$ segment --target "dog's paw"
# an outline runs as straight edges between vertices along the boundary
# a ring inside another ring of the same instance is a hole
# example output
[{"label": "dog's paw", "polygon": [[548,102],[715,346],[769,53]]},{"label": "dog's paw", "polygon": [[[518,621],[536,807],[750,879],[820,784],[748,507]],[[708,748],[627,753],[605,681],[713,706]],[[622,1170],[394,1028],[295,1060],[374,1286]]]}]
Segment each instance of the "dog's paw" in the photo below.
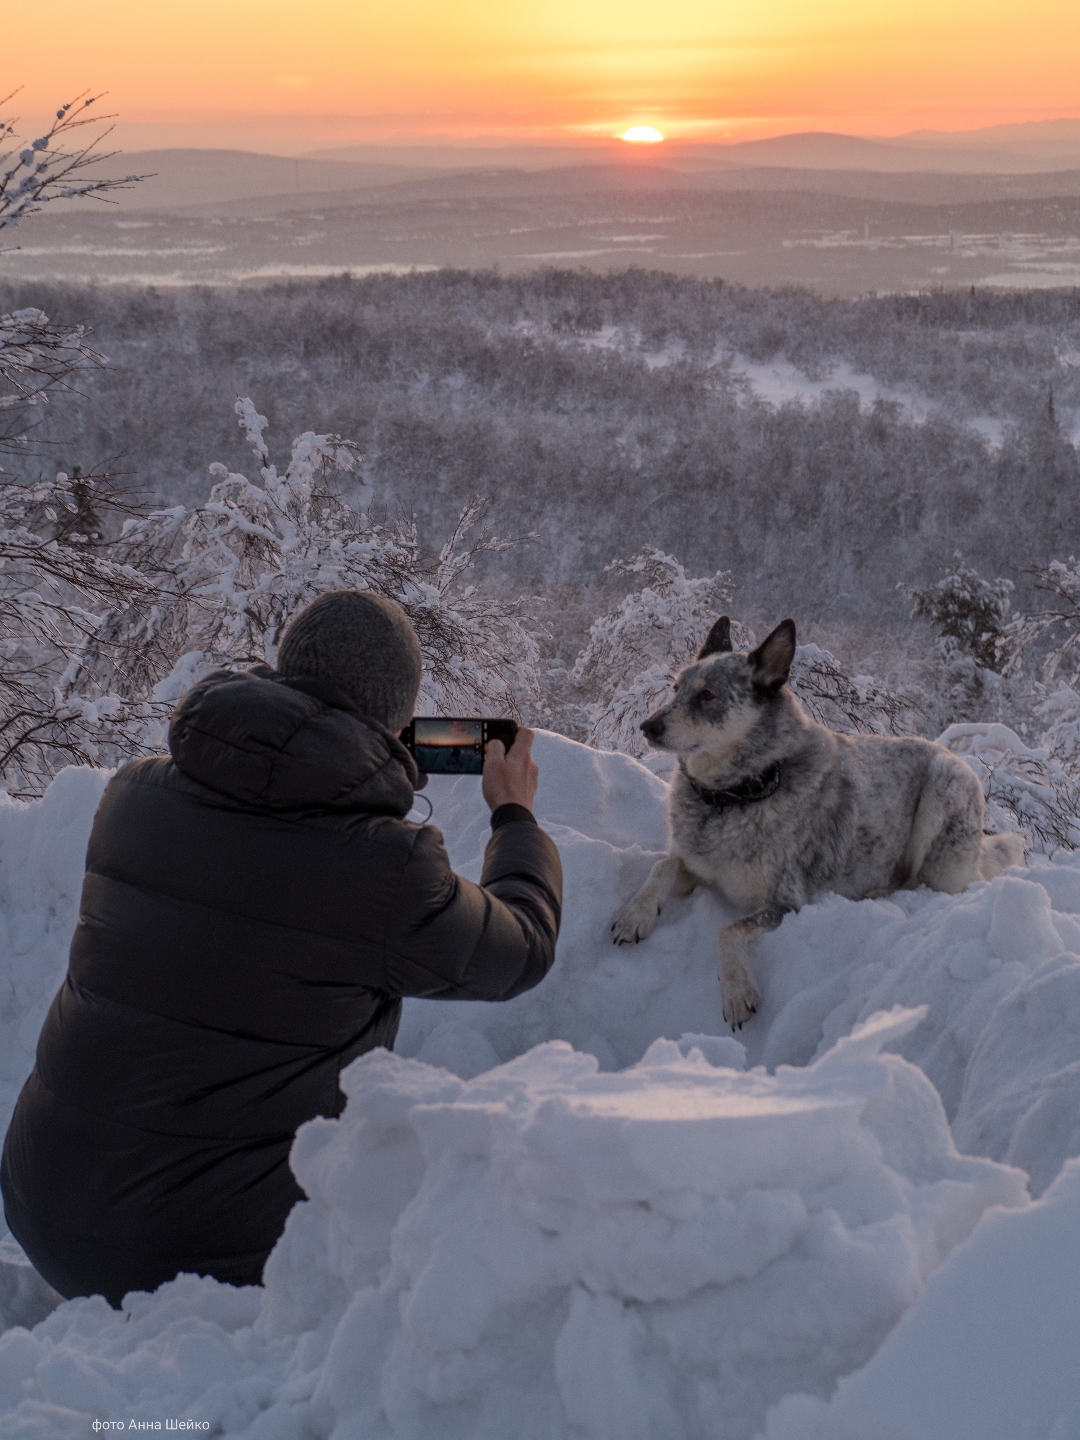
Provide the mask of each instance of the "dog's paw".
[{"label": "dog's paw", "polygon": [[756,1013],[760,1000],[759,991],[749,975],[726,979],[721,975],[721,995],[724,1021],[730,1025],[733,1031],[738,1029]]},{"label": "dog's paw", "polygon": [[633,898],[620,910],[611,926],[613,942],[618,945],[638,942],[650,935],[655,927],[660,911],[653,901],[643,901],[639,895]]}]

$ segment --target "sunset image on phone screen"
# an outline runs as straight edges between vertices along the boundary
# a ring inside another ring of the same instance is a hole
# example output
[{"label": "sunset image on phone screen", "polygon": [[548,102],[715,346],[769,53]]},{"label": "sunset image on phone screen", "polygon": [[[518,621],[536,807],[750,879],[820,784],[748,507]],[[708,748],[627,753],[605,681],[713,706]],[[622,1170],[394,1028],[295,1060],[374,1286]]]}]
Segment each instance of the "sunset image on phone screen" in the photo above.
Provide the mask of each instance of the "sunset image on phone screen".
[{"label": "sunset image on phone screen", "polygon": [[434,718],[417,718],[414,723],[414,745],[417,764],[427,773],[464,774],[480,774],[483,764],[483,722],[479,720],[461,720]]}]

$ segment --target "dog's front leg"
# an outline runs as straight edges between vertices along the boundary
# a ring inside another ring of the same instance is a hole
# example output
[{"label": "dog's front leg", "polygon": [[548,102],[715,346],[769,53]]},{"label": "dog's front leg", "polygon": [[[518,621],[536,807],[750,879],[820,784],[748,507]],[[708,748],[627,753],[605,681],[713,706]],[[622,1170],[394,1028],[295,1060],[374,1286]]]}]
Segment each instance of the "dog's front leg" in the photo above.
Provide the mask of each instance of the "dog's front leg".
[{"label": "dog's front leg", "polygon": [[697,881],[677,855],[669,855],[655,864],[644,886],[618,913],[611,927],[614,943],[619,945],[639,941],[647,937],[653,930],[663,905],[674,895],[687,895],[695,888]]},{"label": "dog's front leg", "polygon": [[759,932],[775,930],[781,923],[783,911],[773,908],[766,908],[745,919],[728,925],[719,934],[719,976],[724,1020],[734,1029],[740,1028],[756,1011],[761,999],[747,963],[747,956],[754,938]]}]

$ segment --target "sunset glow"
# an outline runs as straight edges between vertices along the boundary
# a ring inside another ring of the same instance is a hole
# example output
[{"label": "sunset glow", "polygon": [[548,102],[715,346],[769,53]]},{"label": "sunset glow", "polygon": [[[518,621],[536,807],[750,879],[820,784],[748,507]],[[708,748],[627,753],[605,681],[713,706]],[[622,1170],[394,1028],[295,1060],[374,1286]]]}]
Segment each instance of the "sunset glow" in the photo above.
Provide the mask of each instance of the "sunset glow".
[{"label": "sunset glow", "polygon": [[675,0],[662,8],[642,0],[552,0],[541,8],[471,0],[450,8],[438,0],[411,0],[401,7],[359,5],[353,0],[229,0],[110,0],[96,7],[60,0],[50,7],[47,45],[34,7],[16,7],[5,18],[4,91],[23,85],[19,108],[25,117],[45,116],[61,98],[89,86],[105,90],[122,119],[121,143],[246,144],[299,151],[314,145],[417,140],[425,137],[612,140],[649,115],[668,139],[734,140],[807,129],[890,135],[921,127],[952,129],[1080,113],[1075,57],[1080,47],[1080,8],[1057,0],[1035,0],[1021,9],[1005,0],[885,0],[870,8],[861,0],[826,0],[811,8],[800,0],[762,0],[753,6],[713,0]]},{"label": "sunset glow", "polygon": [[634,126],[623,132],[621,139],[631,144],[655,144],[663,141],[664,137],[659,130],[651,126]]}]

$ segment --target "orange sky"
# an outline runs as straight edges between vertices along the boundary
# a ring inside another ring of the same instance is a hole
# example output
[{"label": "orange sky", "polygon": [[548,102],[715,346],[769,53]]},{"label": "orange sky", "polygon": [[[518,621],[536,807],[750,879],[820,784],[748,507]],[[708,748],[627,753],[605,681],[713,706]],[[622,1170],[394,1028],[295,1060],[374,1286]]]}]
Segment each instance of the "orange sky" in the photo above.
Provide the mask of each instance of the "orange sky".
[{"label": "orange sky", "polygon": [[316,146],[445,136],[582,137],[616,135],[631,124],[653,123],[669,136],[735,139],[809,128],[889,135],[922,126],[955,130],[1006,121],[1080,114],[1080,5],[1071,0],[799,0],[544,0],[530,5],[504,0],[100,0],[55,0],[46,8],[22,6],[5,11],[0,76],[5,91],[24,85],[17,107],[28,123],[85,86],[109,90],[108,104],[123,118],[118,137],[124,145],[210,144],[296,152]]}]

